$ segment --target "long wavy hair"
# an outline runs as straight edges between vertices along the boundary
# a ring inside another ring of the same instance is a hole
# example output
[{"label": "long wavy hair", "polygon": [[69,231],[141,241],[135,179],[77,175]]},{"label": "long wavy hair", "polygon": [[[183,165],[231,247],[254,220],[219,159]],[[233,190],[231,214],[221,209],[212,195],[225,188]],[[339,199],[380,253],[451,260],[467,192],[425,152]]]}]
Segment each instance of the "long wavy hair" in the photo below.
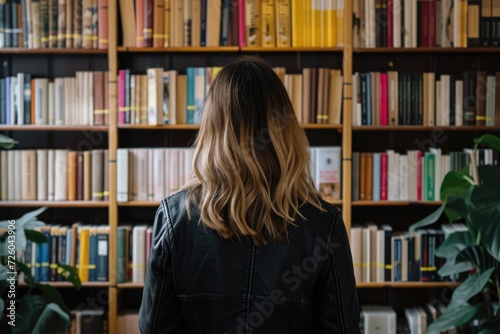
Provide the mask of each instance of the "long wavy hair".
[{"label": "long wavy hair", "polygon": [[264,245],[271,241],[288,239],[287,227],[293,224],[301,206],[308,203],[322,210],[320,196],[313,184],[310,169],[310,156],[307,137],[296,119],[293,107],[286,90],[281,81],[270,66],[260,58],[247,56],[223,68],[212,83],[205,102],[200,129],[195,141],[193,168],[195,179],[187,188],[186,206],[190,217],[190,204],[195,203],[199,211],[202,224],[216,231],[224,238],[250,236],[256,245]]}]

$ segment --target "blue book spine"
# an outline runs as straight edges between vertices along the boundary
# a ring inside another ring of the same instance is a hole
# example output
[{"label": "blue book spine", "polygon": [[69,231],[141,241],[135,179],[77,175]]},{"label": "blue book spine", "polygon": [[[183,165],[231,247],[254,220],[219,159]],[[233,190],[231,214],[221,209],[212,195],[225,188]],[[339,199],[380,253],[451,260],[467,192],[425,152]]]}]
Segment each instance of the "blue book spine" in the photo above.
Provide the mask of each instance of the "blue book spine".
[{"label": "blue book spine", "polygon": [[109,239],[107,233],[100,232],[97,235],[97,281],[108,281],[108,261]]},{"label": "blue book spine", "polygon": [[206,46],[207,36],[207,8],[208,0],[201,0],[201,8],[200,33],[200,45],[202,46]]},{"label": "blue book spine", "polygon": [[380,185],[381,175],[380,171],[381,157],[380,153],[374,153],[373,156],[373,191],[372,195],[373,201],[380,201]]},{"label": "blue book spine", "polygon": [[231,18],[231,0],[222,0],[222,9],[221,7],[222,14],[221,27],[220,46],[228,46],[229,44],[229,34]]},{"label": "blue book spine", "polygon": [[31,98],[32,94],[31,89],[31,75],[29,74],[24,74],[24,80],[23,99],[24,119],[24,123],[22,124],[31,124]]},{"label": "blue book spine", "polygon": [[89,282],[92,282],[97,281],[97,235],[94,228],[94,230],[91,230],[90,237],[90,246],[89,265]]},{"label": "blue book spine", "polygon": [[41,255],[40,260],[41,264],[40,275],[40,281],[49,281],[50,273],[51,251],[51,240],[50,229],[48,229],[43,231],[47,238],[48,242],[41,244]]},{"label": "blue book spine", "polygon": [[69,265],[70,263],[71,252],[72,248],[75,245],[72,245],[72,232],[74,232],[70,229],[68,229],[66,236],[66,250],[65,261],[64,263]]},{"label": "blue book spine", "polygon": [[203,103],[205,98],[206,76],[206,69],[203,67],[196,67],[195,70],[194,98],[195,100],[195,113],[193,123],[197,124],[201,123],[201,117],[203,109]]},{"label": "blue book spine", "polygon": [[41,268],[42,258],[42,248],[43,244],[38,243],[35,247],[36,247],[35,253],[34,266],[34,277],[36,281],[41,281],[42,272]]},{"label": "blue book spine", "polygon": [[371,104],[372,106],[371,86],[371,75],[370,73],[366,73],[366,80],[367,86],[366,84],[367,90],[366,88],[367,104],[367,125],[372,125],[372,109]]},{"label": "blue book spine", "polygon": [[402,262],[401,255],[401,241],[399,238],[395,238],[394,241],[394,266],[393,270],[395,270],[394,279],[394,281],[401,281],[401,260]]},{"label": "blue book spine", "polygon": [[187,107],[186,114],[186,124],[194,124],[195,108],[195,68],[191,67],[188,67],[186,71],[187,71],[187,89],[186,96],[187,94],[186,109]]}]

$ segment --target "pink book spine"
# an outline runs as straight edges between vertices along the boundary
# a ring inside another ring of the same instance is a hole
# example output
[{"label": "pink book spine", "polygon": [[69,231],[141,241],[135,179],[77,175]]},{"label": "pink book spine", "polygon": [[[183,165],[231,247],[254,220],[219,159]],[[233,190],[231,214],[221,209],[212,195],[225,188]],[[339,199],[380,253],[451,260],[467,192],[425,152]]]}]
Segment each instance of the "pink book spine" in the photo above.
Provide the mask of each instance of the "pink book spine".
[{"label": "pink book spine", "polygon": [[422,200],[422,153],[423,152],[419,151],[417,153],[417,162],[416,166],[417,170],[417,187],[416,192],[417,190],[416,198],[418,201]]},{"label": "pink book spine", "polygon": [[375,176],[374,174],[374,177],[380,177],[380,200],[383,201],[388,199],[388,157],[387,153],[382,153],[380,157],[380,176]]},{"label": "pink book spine", "polygon": [[388,86],[387,73],[380,73],[380,84],[381,90],[380,99],[380,125],[385,126],[383,125],[388,125],[388,96],[387,92],[388,90]]},{"label": "pink book spine", "polygon": [[125,88],[126,90],[125,83],[125,70],[119,70],[118,90],[119,114],[118,123],[121,124],[125,124]]},{"label": "pink book spine", "polygon": [[245,47],[246,45],[245,32],[245,11],[244,13],[245,7],[245,1],[243,0],[238,0],[238,15],[239,35],[239,46],[241,47]]}]

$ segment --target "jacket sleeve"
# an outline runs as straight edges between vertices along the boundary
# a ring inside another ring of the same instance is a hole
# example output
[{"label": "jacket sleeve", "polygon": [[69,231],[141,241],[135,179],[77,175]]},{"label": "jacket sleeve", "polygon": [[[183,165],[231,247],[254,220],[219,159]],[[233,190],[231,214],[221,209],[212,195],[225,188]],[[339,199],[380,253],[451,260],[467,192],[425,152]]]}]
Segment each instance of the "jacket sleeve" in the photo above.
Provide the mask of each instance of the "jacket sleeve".
[{"label": "jacket sleeve", "polygon": [[168,237],[172,232],[171,228],[172,224],[166,215],[163,202],[156,214],[153,228],[152,243],[145,279],[141,305],[139,313],[139,326],[142,334],[163,333],[182,333],[181,307],[176,295],[173,277],[171,249],[169,248]]},{"label": "jacket sleeve", "polygon": [[318,242],[321,246],[325,261],[319,280],[314,292],[313,298],[314,318],[313,323],[315,327],[314,333],[336,333],[348,334],[359,333],[359,324],[360,312],[352,259],[348,238],[344,223],[339,211],[333,221],[326,234],[320,236],[326,242]]}]

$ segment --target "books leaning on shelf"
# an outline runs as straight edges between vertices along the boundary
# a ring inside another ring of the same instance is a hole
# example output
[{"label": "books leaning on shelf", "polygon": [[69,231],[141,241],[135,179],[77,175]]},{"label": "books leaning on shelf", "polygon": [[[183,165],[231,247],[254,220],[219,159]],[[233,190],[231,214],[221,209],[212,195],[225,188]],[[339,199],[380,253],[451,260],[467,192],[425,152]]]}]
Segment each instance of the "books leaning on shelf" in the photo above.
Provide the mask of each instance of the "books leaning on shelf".
[{"label": "books leaning on shelf", "polygon": [[77,71],[75,77],[61,77],[52,79],[44,78],[33,78],[30,74],[20,73],[16,75],[0,79],[0,124],[13,125],[25,125],[29,124],[40,125],[108,125],[109,119],[108,72],[94,71]]},{"label": "books leaning on shelf", "polygon": [[379,72],[359,73],[353,74],[353,94],[355,101],[353,108],[353,125],[377,125],[381,126],[394,125],[452,126],[473,125],[500,126],[500,72],[490,73],[484,71],[472,72],[465,72],[461,74],[442,74],[438,76],[434,73],[401,73],[394,71],[383,73]]},{"label": "books leaning on shelf", "polygon": [[[365,153],[353,152],[353,170],[352,197],[353,201],[361,200],[370,201],[440,201],[440,186],[446,174],[450,171],[462,171],[470,162],[470,156],[472,149],[465,148],[462,152],[452,152],[443,155],[441,148],[431,148],[428,153],[417,150],[408,150],[404,155],[391,150],[378,153]],[[476,153],[476,162],[480,165],[492,165],[500,167],[500,151],[488,149],[478,149]]]},{"label": "books leaning on shelf", "polygon": [[123,35],[123,45],[127,47],[216,47],[220,46],[291,47],[342,47],[344,43],[344,0],[312,0],[304,1],[282,0],[138,0],[119,0]]},{"label": "books leaning on shelf", "polygon": [[109,274],[108,265],[109,241],[109,226],[105,225],[83,225],[76,223],[71,226],[53,225],[48,225],[35,229],[46,235],[48,243],[33,243],[28,240],[24,256],[24,262],[31,268],[32,274],[37,281],[65,281],[61,270],[57,268],[57,264],[60,263],[76,267],[79,277],[82,282],[107,282]]},{"label": "books leaning on shelf", "polygon": [[[131,70],[120,70],[118,86],[119,106],[119,124],[148,124],[152,125],[169,124],[198,124],[201,120],[204,100],[209,90],[211,84],[222,67],[188,67],[185,75],[173,70],[165,70],[161,68],[148,68],[146,74],[131,74]],[[297,118],[301,123],[340,124],[341,118],[343,78],[339,70],[323,68],[304,68],[301,74],[287,74],[285,68],[279,66],[275,71],[284,84],[292,102]]]},{"label": "books leaning on shelf", "polygon": [[[194,149],[190,148],[118,148],[117,153],[117,202],[140,201],[159,202],[166,197],[178,191],[184,184],[189,182],[194,176],[192,169],[192,164]],[[326,200],[339,200],[341,195],[341,147],[318,147],[311,149],[311,168],[313,179],[317,188]]]},{"label": "books leaning on shelf", "polygon": [[0,5],[0,48],[27,48],[31,49],[48,48],[63,48],[108,49],[108,0],[91,0],[61,1],[54,0],[32,1],[26,1],[4,0]]},{"label": "books leaning on shelf", "polygon": [[61,149],[39,149],[37,150],[16,150],[0,151],[0,200],[5,201],[99,201],[108,200],[108,170],[106,162],[108,161],[108,150],[98,149],[86,151],[73,151]]},{"label": "books leaning on shelf", "polygon": [[405,232],[395,232],[390,225],[385,224],[378,226],[373,223],[368,223],[363,225],[353,225],[350,231],[351,241],[351,250],[353,258],[354,270],[357,283],[380,282],[421,282],[456,281],[462,277],[457,276],[441,278],[436,272],[444,265],[445,259],[436,256],[436,250],[451,233],[467,231],[467,227],[463,224],[457,223],[443,225],[441,229],[425,229],[417,230],[412,238]]},{"label": "books leaning on shelf", "polygon": [[500,0],[428,0],[424,1],[412,0],[376,0],[372,1],[354,0],[353,5],[353,35],[354,47],[372,48],[377,47],[455,47],[500,46]]}]

